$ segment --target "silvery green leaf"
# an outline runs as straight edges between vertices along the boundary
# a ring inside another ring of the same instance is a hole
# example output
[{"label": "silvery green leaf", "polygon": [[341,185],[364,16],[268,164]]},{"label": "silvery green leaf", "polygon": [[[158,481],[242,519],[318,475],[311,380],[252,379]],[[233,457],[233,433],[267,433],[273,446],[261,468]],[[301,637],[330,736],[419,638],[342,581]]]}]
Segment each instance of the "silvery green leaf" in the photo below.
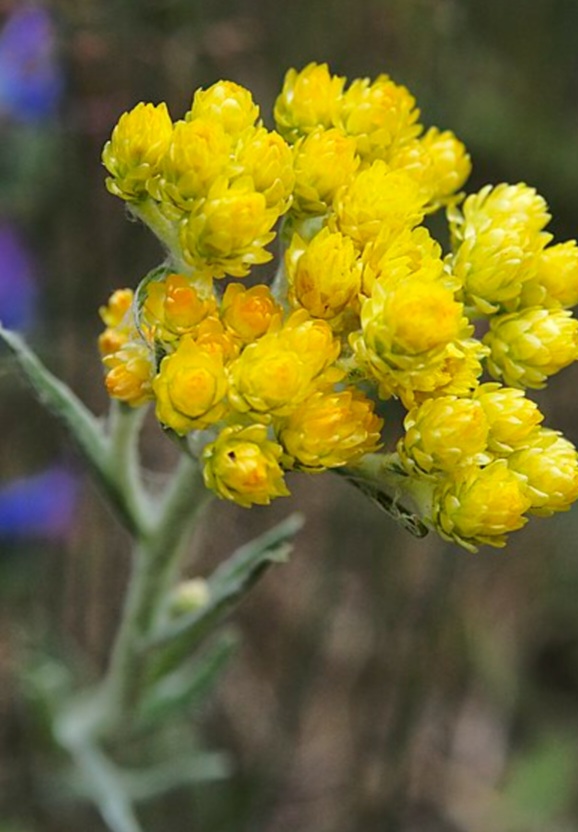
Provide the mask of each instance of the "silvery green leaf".
[{"label": "silvery green leaf", "polygon": [[206,604],[192,613],[183,615],[169,622],[152,640],[149,647],[157,651],[156,674],[162,676],[179,666],[197,646],[244,596],[259,579],[271,564],[286,562],[292,547],[291,540],[304,523],[301,514],[293,514],[269,531],[241,547],[217,569],[207,582],[208,590],[208,600]]},{"label": "silvery green leaf", "polygon": [[[108,439],[101,423],[86,407],[67,385],[53,374],[19,335],[5,328],[0,323],[0,338],[7,346],[15,358],[24,376],[38,399],[58,420],[64,427],[89,465],[94,476],[129,529],[134,532],[140,528],[140,521],[136,514],[131,495],[125,494],[115,474],[113,462],[110,455]],[[120,402],[120,407],[127,407]]]},{"label": "silvery green leaf", "polygon": [[212,692],[237,645],[237,638],[230,632],[225,632],[214,643],[197,658],[182,665],[153,684],[144,695],[139,710],[138,721],[148,727],[174,715],[185,713],[187,708],[199,707]]}]

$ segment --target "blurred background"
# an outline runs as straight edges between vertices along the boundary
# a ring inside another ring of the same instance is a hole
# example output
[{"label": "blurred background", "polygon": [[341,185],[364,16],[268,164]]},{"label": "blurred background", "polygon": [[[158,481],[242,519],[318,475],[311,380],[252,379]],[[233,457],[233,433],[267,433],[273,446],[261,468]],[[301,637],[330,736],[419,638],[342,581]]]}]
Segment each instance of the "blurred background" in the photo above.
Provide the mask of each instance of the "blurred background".
[{"label": "blurred background", "polygon": [[[141,815],[147,831],[232,832],[570,832],[578,828],[578,511],[532,523],[514,535],[505,551],[486,548],[473,556],[432,536],[416,541],[338,477],[292,477],[292,497],[264,510],[212,503],[190,557],[189,575],[205,574],[234,547],[298,508],[308,517],[290,563],[268,574],[234,618],[243,640],[209,710],[193,716],[202,723],[206,743],[231,755],[230,779],[146,804]],[[475,164],[469,191],[488,183],[526,181],[545,195],[553,213],[551,229],[560,242],[578,233],[578,3],[570,0],[100,0],[0,1],[0,319],[25,333],[51,369],[63,377],[93,410],[104,414],[107,404],[96,346],[99,307],[116,287],[132,286],[162,258],[152,234],[126,219],[122,203],[106,193],[99,153],[121,112],[138,102],[166,100],[174,118],[185,112],[195,89],[226,77],[250,88],[269,126],[272,105],[287,67],[327,61],[335,72],[353,78],[386,72],[416,95],[425,125],[451,129],[466,143]],[[90,808],[65,802],[43,780],[42,738],[21,692],[20,673],[36,654],[76,655],[97,673],[104,666],[127,577],[129,540],[105,507],[57,427],[18,381],[5,354],[0,367],[0,832],[103,832],[103,823]],[[550,424],[578,443],[578,372],[567,368],[536,396]],[[173,450],[152,423],[146,427],[143,453],[150,468],[161,473],[173,463]]]}]

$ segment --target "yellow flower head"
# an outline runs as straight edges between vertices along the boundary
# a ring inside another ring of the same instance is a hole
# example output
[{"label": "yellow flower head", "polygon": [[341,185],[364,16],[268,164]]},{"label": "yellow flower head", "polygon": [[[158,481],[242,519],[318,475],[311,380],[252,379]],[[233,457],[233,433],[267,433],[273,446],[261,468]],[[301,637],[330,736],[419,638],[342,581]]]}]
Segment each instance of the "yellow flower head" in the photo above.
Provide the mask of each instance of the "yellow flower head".
[{"label": "yellow flower head", "polygon": [[543,419],[543,415],[538,408],[536,403],[526,397],[521,389],[503,386],[498,383],[492,382],[480,385],[474,392],[474,399],[479,402],[483,409],[489,424],[488,449],[493,452],[502,455],[507,454],[525,444],[530,436]]},{"label": "yellow flower head", "polygon": [[267,334],[259,340],[248,345],[230,368],[231,385],[230,398],[233,407],[242,412],[250,411],[261,414],[262,418],[287,415],[318,388],[341,378],[342,374],[331,367],[339,352],[339,343],[334,339],[330,327],[323,321],[314,321],[297,311],[288,320],[280,331]]},{"label": "yellow flower head", "polygon": [[186,115],[186,120],[206,119],[218,122],[229,135],[237,136],[245,129],[254,125],[259,116],[259,108],[254,102],[250,91],[234,82],[221,80],[205,90],[201,88],[195,92],[191,108]]},{"label": "yellow flower head", "polygon": [[203,429],[221,419],[226,409],[224,401],[227,391],[227,381],[220,352],[208,352],[196,344],[192,338],[185,336],[174,353],[162,359],[160,370],[153,383],[153,387],[156,398],[156,414],[159,421],[179,434],[183,435],[193,429]]},{"label": "yellow flower head", "polygon": [[558,432],[543,428],[536,428],[526,447],[515,452],[508,458],[508,465],[510,469],[522,475],[526,481],[526,492],[531,500],[531,513],[547,516],[559,511],[566,511],[578,497],[578,455],[574,446]]},{"label": "yellow flower head", "polygon": [[162,161],[161,176],[148,187],[153,196],[160,200],[168,200],[182,210],[189,210],[193,208],[196,200],[206,196],[211,186],[219,176],[226,174],[230,161],[232,145],[231,139],[220,123],[204,119],[196,119],[191,121],[179,121],[175,125],[171,140]]},{"label": "yellow flower head", "polygon": [[295,145],[295,184],[293,209],[294,213],[302,215],[321,215],[328,211],[339,188],[348,183],[356,172],[360,161],[356,151],[356,141],[337,128],[330,129],[316,128]]},{"label": "yellow flower head", "polygon": [[215,311],[216,305],[214,298],[201,298],[186,276],[179,274],[169,274],[164,280],[150,282],[146,289],[146,296],[141,313],[141,324],[151,341],[171,342],[186,334],[193,334],[202,320]]},{"label": "yellow flower head", "polygon": [[134,293],[131,289],[121,289],[113,292],[107,304],[99,309],[100,316],[107,328],[99,336],[98,344],[101,357],[116,352],[133,336],[135,330],[132,309]]},{"label": "yellow flower head", "polygon": [[526,248],[524,240],[520,241],[520,236],[517,229],[492,228],[468,238],[459,246],[455,255],[450,260],[451,269],[463,285],[465,302],[484,314],[491,315],[501,308],[507,308],[518,299],[523,289],[523,284],[533,278],[535,266],[535,251],[531,248]]},{"label": "yellow flower head", "polygon": [[370,163],[376,159],[383,159],[388,161],[394,149],[418,136],[422,128],[418,123],[419,111],[416,107],[414,98],[405,87],[394,83],[387,75],[381,75],[373,82],[366,78],[354,80],[344,94],[340,112],[340,124],[348,134],[356,138],[357,151],[364,160]]},{"label": "yellow flower head", "polygon": [[418,276],[422,279],[441,281],[449,288],[455,290],[459,289],[459,282],[445,271],[444,264],[441,258],[441,247],[423,225],[413,229],[404,229],[398,233],[391,233],[389,229],[383,228],[376,238],[365,246],[361,256],[362,266],[362,290],[365,295],[370,296],[376,280],[391,284],[412,276]]},{"label": "yellow flower head", "polygon": [[192,265],[202,270],[210,270],[214,277],[230,276],[244,277],[253,265],[270,261],[272,255],[264,247],[276,236],[272,229],[278,215],[267,208],[267,201],[264,195],[252,190],[252,183],[240,180],[230,185],[226,180],[216,180],[206,199],[201,201],[195,211],[188,216],[181,226],[181,242],[186,260]]},{"label": "yellow flower head", "polygon": [[134,407],[141,406],[153,398],[151,382],[154,374],[154,367],[153,356],[145,343],[138,341],[128,341],[120,349],[104,356],[103,362],[108,371],[105,377],[105,385],[109,395]]},{"label": "yellow flower head", "polygon": [[134,201],[146,196],[148,182],[159,173],[160,165],[171,139],[174,128],[166,106],[163,102],[157,106],[140,102],[132,111],[123,113],[114,129],[111,138],[105,145],[102,156],[103,163],[111,175],[105,182],[110,192],[128,201]]},{"label": "yellow flower head", "polygon": [[335,393],[317,392],[305,401],[287,418],[278,424],[278,435],[294,466],[303,470],[315,471],[351,464],[367,453],[376,451],[380,443],[380,436],[383,420],[375,414],[373,403],[362,394],[350,389]]},{"label": "yellow flower head", "polygon": [[473,550],[480,544],[487,544],[497,547],[505,546],[507,534],[522,527],[528,521],[524,515],[531,505],[531,501],[526,492],[524,477],[510,469],[505,459],[498,459],[483,468],[474,465],[458,469],[441,481],[434,495],[432,520],[442,536]]},{"label": "yellow flower head", "polygon": [[106,306],[102,306],[99,310],[100,317],[108,327],[117,327],[126,322],[127,316],[130,316],[134,295],[131,289],[126,288],[115,290],[112,294],[109,299]]},{"label": "yellow flower head", "polygon": [[488,186],[465,200],[462,213],[453,207],[450,226],[453,237],[455,254],[452,260],[452,270],[463,282],[465,300],[484,313],[491,314],[516,300],[522,291],[523,284],[533,278],[536,270],[536,257],[552,237],[542,230],[550,218],[545,201],[534,189],[522,184],[513,186],[503,184],[494,188]]},{"label": "yellow flower head", "polygon": [[[408,408],[420,399],[420,394],[431,395],[436,392],[463,394],[462,385],[475,383],[471,370],[480,371],[477,357],[463,347],[464,340],[471,328],[463,313],[463,306],[455,300],[453,292],[440,282],[414,279],[397,281],[392,287],[385,281],[375,282],[371,297],[364,301],[361,312],[361,332],[350,335],[350,342],[360,367],[378,382],[380,396],[387,399],[393,395],[399,396]],[[460,371],[460,384],[457,389],[452,385],[454,373]]]},{"label": "yellow flower head", "polygon": [[518,312],[496,316],[490,321],[490,329],[483,341],[490,347],[491,353],[488,359],[488,369],[494,378],[501,379],[510,386],[519,387],[541,388],[545,386],[547,378],[578,359],[578,322],[568,310],[532,307]]},{"label": "yellow flower head", "polygon": [[291,314],[284,324],[283,328],[279,333],[279,337],[285,348],[299,356],[302,363],[306,365],[312,377],[317,379],[318,383],[331,384],[342,380],[343,373],[331,365],[336,361],[340,352],[340,342],[335,338],[331,329],[325,321],[311,318],[305,310],[301,309]]},{"label": "yellow flower head", "polygon": [[238,283],[230,283],[227,287],[221,305],[221,318],[226,327],[238,338],[245,343],[249,343],[258,339],[271,330],[280,328],[281,322],[282,310],[273,297],[269,288],[262,284],[247,289]]},{"label": "yellow flower head", "polygon": [[250,176],[255,190],[265,196],[267,207],[273,209],[279,215],[285,212],[291,203],[295,177],[293,166],[293,154],[290,147],[278,133],[261,127],[247,130],[241,135],[236,152],[236,162],[242,174]]},{"label": "yellow flower head", "polygon": [[224,364],[227,364],[239,355],[242,345],[232,332],[225,327],[223,323],[218,317],[211,315],[203,320],[199,325],[196,331],[194,342],[205,352],[220,356]]},{"label": "yellow flower head", "polygon": [[450,343],[443,352],[440,360],[433,360],[430,366],[408,374],[408,381],[399,385],[399,396],[406,407],[411,407],[429,398],[450,395],[461,397],[469,397],[478,386],[483,369],[482,363],[488,353],[488,349],[475,338],[464,338]]},{"label": "yellow flower head", "polygon": [[530,280],[524,283],[519,301],[520,307],[536,306],[572,308],[578,304],[578,249],[575,239],[564,243],[548,246],[537,254],[535,265],[535,276]]},{"label": "yellow flower head", "polygon": [[491,460],[486,452],[489,428],[488,420],[480,403],[472,398],[459,398],[455,396],[445,396],[427,400],[422,404],[409,412],[404,421],[405,434],[397,447],[410,472],[414,466],[428,474],[435,470],[453,471],[456,467],[471,464],[483,464]]},{"label": "yellow flower head", "polygon": [[267,505],[276,497],[289,495],[280,463],[282,448],[276,443],[267,439],[267,428],[259,424],[247,427],[237,425],[224,428],[214,442],[205,447],[203,454],[205,482],[208,488],[214,491],[219,497],[230,500],[244,507],[255,505]]},{"label": "yellow flower head", "polygon": [[384,227],[391,233],[418,225],[423,220],[425,199],[416,181],[404,171],[391,171],[383,161],[377,160],[368,168],[358,173],[349,186],[340,188],[335,198],[334,205],[339,230],[348,235],[361,247],[375,239]]},{"label": "yellow flower head", "polygon": [[296,305],[304,307],[313,317],[333,320],[348,308],[357,309],[357,297],[361,282],[361,263],[351,240],[338,232],[332,232],[327,228],[323,228],[308,244],[298,234],[294,234],[291,244],[286,254],[286,267],[289,284],[289,299]]},{"label": "yellow flower head", "polygon": [[361,321],[364,340],[374,352],[385,360],[395,361],[395,355],[417,355],[438,349],[457,339],[469,328],[463,313],[463,306],[454,298],[454,293],[440,282],[409,278],[391,285],[387,282],[376,281],[371,297],[364,301],[361,314]]},{"label": "yellow flower head", "polygon": [[521,183],[513,185],[503,183],[496,186],[486,185],[478,193],[468,196],[463,205],[463,219],[453,230],[459,238],[465,237],[468,229],[480,231],[491,226],[525,229],[529,238],[542,231],[551,218],[544,198],[533,188]]},{"label": "yellow flower head", "polygon": [[424,168],[421,177],[421,185],[429,194],[430,201],[437,204],[445,202],[462,187],[469,176],[471,171],[471,160],[463,143],[459,141],[451,131],[440,132],[436,127],[429,129],[425,135],[419,140],[426,154],[427,163]]},{"label": "yellow flower head", "polygon": [[331,75],[327,64],[309,63],[300,73],[291,68],[286,75],[281,93],[275,102],[274,115],[277,128],[283,137],[291,143],[295,142],[300,136],[306,135],[318,127],[329,128],[335,126],[338,122],[345,78]]}]

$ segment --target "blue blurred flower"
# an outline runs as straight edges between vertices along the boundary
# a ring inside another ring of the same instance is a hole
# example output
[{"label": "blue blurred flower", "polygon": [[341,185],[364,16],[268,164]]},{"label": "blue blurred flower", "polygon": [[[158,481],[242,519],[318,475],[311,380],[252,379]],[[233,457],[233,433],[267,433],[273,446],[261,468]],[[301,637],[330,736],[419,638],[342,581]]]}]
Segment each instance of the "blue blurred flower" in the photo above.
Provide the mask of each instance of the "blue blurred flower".
[{"label": "blue blurred flower", "polygon": [[10,222],[0,222],[0,320],[5,327],[16,329],[25,330],[31,326],[35,318],[37,295],[33,262],[21,236],[15,227]]},{"label": "blue blurred flower", "polygon": [[9,16],[0,34],[0,114],[17,122],[34,122],[49,118],[56,113],[63,91],[63,75],[55,57],[55,31],[53,22],[47,10],[33,3],[24,2],[18,5]]},{"label": "blue blurred flower", "polygon": [[72,526],[77,496],[77,479],[63,467],[55,466],[37,475],[15,480],[0,488],[0,541],[15,541],[41,538],[60,539],[66,536]]}]

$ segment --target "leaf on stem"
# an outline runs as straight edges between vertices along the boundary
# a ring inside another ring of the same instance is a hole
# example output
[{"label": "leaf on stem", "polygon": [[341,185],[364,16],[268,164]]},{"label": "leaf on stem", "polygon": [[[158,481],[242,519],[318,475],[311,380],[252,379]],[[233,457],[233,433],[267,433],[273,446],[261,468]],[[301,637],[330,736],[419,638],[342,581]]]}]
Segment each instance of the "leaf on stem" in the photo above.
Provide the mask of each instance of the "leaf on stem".
[{"label": "leaf on stem", "polygon": [[34,352],[19,335],[5,328],[0,323],[0,340],[4,342],[15,358],[27,381],[38,399],[59,421],[65,428],[88,463],[92,472],[129,530],[138,533],[141,527],[141,520],[135,508],[133,495],[126,493],[118,479],[111,461],[110,444],[102,425],[67,385],[50,372]]},{"label": "leaf on stem", "polygon": [[152,726],[169,718],[173,715],[182,715],[187,708],[200,707],[212,692],[219,680],[238,643],[236,636],[230,631],[224,633],[198,658],[181,666],[171,673],[161,678],[145,695],[139,709],[138,722],[148,729]]},{"label": "leaf on stem", "polygon": [[97,419],[93,415],[75,395],[68,386],[51,373],[17,333],[7,330],[0,323],[0,337],[15,357],[24,375],[40,402],[58,418],[72,436],[84,454],[93,464],[97,464],[102,455],[105,444],[105,438]]},{"label": "leaf on stem", "polygon": [[229,559],[222,564],[208,580],[208,600],[206,604],[194,612],[177,618],[163,628],[149,646],[158,653],[154,674],[158,679],[182,664],[198,645],[248,592],[271,564],[286,562],[292,547],[291,540],[304,523],[301,514],[293,514],[269,531],[235,551]]}]

